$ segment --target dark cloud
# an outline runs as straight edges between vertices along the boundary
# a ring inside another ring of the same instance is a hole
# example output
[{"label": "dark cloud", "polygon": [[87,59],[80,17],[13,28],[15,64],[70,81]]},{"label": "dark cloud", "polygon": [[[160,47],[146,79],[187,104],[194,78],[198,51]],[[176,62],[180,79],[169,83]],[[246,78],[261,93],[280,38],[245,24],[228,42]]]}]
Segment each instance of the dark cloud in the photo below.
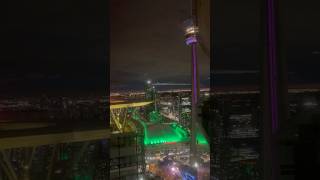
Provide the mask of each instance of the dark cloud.
[{"label": "dark cloud", "polygon": [[[182,22],[186,19],[190,17],[190,4],[183,0],[154,0],[156,1],[140,0],[134,1],[128,0],[124,0],[120,2],[116,0],[111,0],[111,61],[110,65],[111,69],[111,86],[113,86],[113,82],[117,81],[128,87],[133,83],[143,89],[143,84],[146,79],[152,79],[157,81],[170,82],[188,82],[190,79],[191,62],[190,57],[191,51],[184,43],[184,39],[182,27]],[[199,57],[200,65],[200,71],[201,75],[209,75],[209,58],[201,53]]]}]

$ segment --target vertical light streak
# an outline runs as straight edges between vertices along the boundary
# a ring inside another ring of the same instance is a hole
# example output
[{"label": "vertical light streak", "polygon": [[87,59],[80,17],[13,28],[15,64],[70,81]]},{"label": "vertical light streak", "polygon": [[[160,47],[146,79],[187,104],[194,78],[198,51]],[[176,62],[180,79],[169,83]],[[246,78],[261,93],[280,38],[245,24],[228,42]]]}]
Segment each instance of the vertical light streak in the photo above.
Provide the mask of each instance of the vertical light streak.
[{"label": "vertical light streak", "polygon": [[271,97],[270,101],[271,101],[270,105],[271,111],[272,129],[272,133],[275,134],[278,128],[278,110],[277,89],[277,82],[276,55],[276,45],[275,40],[276,42],[275,33],[275,19],[274,12],[275,14],[274,5],[274,0],[268,0],[268,26],[267,24],[268,30],[268,55],[269,69],[270,93]]}]

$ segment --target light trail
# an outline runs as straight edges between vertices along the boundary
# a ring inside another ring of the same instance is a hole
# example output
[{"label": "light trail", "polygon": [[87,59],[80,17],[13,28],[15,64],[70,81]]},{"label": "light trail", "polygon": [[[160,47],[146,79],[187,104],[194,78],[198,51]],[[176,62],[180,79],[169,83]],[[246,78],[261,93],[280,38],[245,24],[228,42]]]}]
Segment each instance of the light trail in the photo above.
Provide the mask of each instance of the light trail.
[{"label": "light trail", "polygon": [[143,102],[131,103],[118,104],[110,105],[110,109],[112,110],[113,109],[119,109],[123,108],[138,107],[145,106],[150,104],[154,102],[148,101],[147,102]]}]

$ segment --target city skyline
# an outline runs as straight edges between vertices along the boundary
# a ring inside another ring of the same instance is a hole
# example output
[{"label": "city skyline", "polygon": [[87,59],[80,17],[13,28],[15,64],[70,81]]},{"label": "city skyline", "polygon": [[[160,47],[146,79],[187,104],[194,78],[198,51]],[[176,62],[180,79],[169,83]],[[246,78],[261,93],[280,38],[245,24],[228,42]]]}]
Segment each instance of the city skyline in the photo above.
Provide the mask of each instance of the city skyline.
[{"label": "city skyline", "polygon": [[320,99],[320,49],[319,0],[300,1],[284,0],[239,1],[235,0],[133,0],[69,1],[59,0],[50,2],[30,0],[22,3],[12,2],[5,4],[7,16],[0,34],[2,45],[0,56],[0,160],[0,180],[41,180],[45,179],[104,180],[128,179],[137,180],[159,179],[164,180],[205,180],[209,179],[220,180],[275,180],[312,179],[319,175]]}]

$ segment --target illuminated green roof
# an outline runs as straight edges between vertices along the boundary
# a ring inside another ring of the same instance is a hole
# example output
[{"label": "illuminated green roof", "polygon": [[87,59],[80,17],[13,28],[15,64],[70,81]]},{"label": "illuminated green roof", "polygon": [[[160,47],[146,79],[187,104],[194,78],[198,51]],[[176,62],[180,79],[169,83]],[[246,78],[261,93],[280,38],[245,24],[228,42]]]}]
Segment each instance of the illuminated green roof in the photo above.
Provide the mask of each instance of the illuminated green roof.
[{"label": "illuminated green roof", "polygon": [[204,135],[198,132],[196,135],[196,139],[198,144],[204,145],[208,145],[208,143]]},{"label": "illuminated green roof", "polygon": [[[186,142],[190,140],[190,136],[187,130],[181,126],[176,123],[165,123],[167,124],[159,123],[155,123],[147,124],[143,121],[142,121],[137,113],[134,113],[132,118],[136,120],[143,126],[144,130],[144,144],[147,145],[161,144],[170,143],[175,143]],[[197,139],[198,144],[208,144],[208,143],[203,134],[197,133],[196,139]]]},{"label": "illuminated green roof", "polygon": [[189,139],[189,135],[187,131],[183,128],[175,123],[170,123],[172,124],[154,124],[148,125],[147,130],[147,132],[145,136],[144,143],[146,145],[160,144],[167,143],[187,142]]}]

